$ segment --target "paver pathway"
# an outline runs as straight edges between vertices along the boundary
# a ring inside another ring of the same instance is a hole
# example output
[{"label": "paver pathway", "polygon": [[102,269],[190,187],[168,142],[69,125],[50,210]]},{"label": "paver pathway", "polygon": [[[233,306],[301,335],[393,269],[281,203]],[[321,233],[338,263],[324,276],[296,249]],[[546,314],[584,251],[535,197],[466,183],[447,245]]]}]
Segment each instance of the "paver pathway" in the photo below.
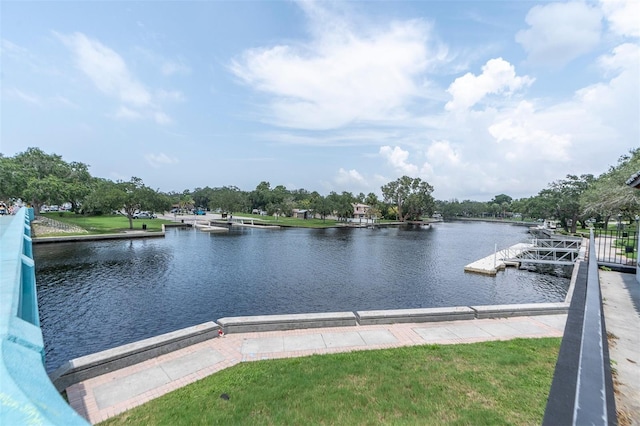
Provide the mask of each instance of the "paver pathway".
[{"label": "paver pathway", "polygon": [[259,360],[306,356],[310,355],[427,344],[453,344],[518,338],[562,337],[567,315],[536,316],[426,323],[413,323],[310,329],[270,332],[231,334],[200,343],[168,354],[73,385],[67,389],[67,395],[71,406],[90,422],[94,424],[238,363]]}]

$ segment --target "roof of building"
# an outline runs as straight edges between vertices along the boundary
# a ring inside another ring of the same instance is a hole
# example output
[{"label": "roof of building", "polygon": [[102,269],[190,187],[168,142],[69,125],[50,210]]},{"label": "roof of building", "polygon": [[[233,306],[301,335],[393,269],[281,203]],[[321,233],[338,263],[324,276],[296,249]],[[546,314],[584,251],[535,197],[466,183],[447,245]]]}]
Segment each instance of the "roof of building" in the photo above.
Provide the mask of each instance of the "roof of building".
[{"label": "roof of building", "polygon": [[629,178],[626,182],[626,184],[632,187],[640,189],[640,171],[638,171]]}]

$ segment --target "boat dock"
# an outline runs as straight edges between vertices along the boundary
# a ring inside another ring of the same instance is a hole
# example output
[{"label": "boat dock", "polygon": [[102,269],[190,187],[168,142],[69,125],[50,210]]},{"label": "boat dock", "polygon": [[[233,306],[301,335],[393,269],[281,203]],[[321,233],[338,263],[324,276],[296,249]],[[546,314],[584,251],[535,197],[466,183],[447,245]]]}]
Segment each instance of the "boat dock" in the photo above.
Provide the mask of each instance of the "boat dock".
[{"label": "boat dock", "polygon": [[495,276],[498,271],[506,268],[506,266],[517,266],[518,262],[510,260],[520,255],[533,247],[533,244],[527,243],[519,243],[506,249],[501,250],[465,266],[463,271],[468,272],[477,273]]},{"label": "boat dock", "polygon": [[573,265],[577,259],[585,257],[585,248],[582,244],[582,238],[568,237],[551,237],[553,238],[534,239],[532,243],[520,243],[499,251],[496,249],[495,253],[465,266],[465,272],[472,272],[495,276],[499,270],[503,270],[507,266],[512,266],[519,267],[522,263],[534,264]]}]

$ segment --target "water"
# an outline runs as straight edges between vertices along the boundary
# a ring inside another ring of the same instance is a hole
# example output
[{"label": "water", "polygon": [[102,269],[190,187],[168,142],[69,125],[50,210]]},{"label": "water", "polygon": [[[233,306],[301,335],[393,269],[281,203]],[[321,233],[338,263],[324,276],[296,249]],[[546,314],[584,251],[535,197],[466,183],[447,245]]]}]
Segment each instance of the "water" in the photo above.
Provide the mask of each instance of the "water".
[{"label": "water", "polygon": [[499,249],[530,239],[526,227],[499,224],[454,222],[436,224],[430,228],[332,229],[319,230],[301,229],[268,230],[241,228],[226,234],[211,234],[190,229],[169,228],[165,238],[102,241],[33,245],[41,325],[45,343],[47,371],[51,371],[70,359],[182,328],[229,316],[435,307],[563,301],[569,284],[568,278],[508,269],[494,277],[464,273],[465,265],[493,253],[495,243]]}]

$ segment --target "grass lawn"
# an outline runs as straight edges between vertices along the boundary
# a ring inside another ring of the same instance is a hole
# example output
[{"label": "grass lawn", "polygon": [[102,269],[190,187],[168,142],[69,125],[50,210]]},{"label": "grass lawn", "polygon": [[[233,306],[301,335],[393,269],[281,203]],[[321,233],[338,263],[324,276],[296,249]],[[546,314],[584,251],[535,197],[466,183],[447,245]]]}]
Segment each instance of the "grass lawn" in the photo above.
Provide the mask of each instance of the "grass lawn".
[{"label": "grass lawn", "polygon": [[[51,213],[41,214],[43,216],[48,217],[54,220],[66,223],[80,227],[92,234],[99,234],[118,233],[129,229],[129,221],[127,217],[123,215],[113,215],[91,216],[79,215],[68,212]],[[161,225],[164,223],[170,223],[172,222],[159,219],[133,219],[133,225],[135,230],[142,230],[142,224],[147,224],[147,231],[161,231]],[[68,232],[60,235],[73,235]]]},{"label": "grass lawn", "polygon": [[557,338],[542,338],[454,345],[431,345],[243,363],[220,372],[105,421],[101,425],[211,425],[215,424],[230,425],[332,424],[347,425],[405,424],[428,425],[448,424],[459,425],[539,425],[542,420],[561,340]]}]

